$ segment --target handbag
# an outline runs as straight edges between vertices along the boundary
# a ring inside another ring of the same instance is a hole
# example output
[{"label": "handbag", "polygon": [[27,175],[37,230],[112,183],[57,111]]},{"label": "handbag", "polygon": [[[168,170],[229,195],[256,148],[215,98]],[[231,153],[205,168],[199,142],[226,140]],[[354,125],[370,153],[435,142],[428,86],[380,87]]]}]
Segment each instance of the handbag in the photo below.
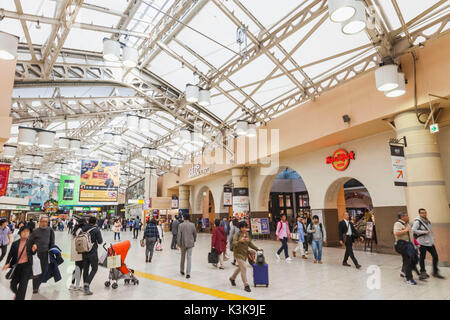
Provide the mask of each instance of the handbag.
[{"label": "handbag", "polygon": [[107,259],[107,268],[111,269],[116,268],[122,267],[121,266],[121,255],[115,255],[113,256],[108,256]]},{"label": "handbag", "polygon": [[299,234],[297,233],[291,233],[291,239],[294,240],[299,240]]},{"label": "handbag", "polygon": [[145,240],[143,239],[140,240],[140,245],[141,247],[145,247]]},{"label": "handbag", "polygon": [[5,276],[7,280],[11,280],[13,278],[15,270],[20,259],[26,247],[26,243],[25,245],[22,249],[22,250],[17,259],[17,263],[12,266],[11,266],[9,271],[7,272]]},{"label": "handbag", "polygon": [[33,276],[37,276],[41,274],[42,274],[41,262],[40,261],[39,257],[36,255],[34,255],[33,258],[33,267],[32,265],[33,272]]},{"label": "handbag", "polygon": [[216,250],[212,249],[210,253],[208,253],[208,263],[215,264],[217,264],[219,262],[219,258],[217,253]]}]

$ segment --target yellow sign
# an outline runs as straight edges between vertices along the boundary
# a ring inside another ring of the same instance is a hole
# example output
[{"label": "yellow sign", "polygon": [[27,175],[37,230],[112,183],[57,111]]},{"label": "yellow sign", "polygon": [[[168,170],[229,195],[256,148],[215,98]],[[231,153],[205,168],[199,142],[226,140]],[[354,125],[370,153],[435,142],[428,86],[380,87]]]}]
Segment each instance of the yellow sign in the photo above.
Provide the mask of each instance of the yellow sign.
[{"label": "yellow sign", "polygon": [[79,202],[118,202],[119,171],[119,163],[93,160],[82,160],[81,165],[80,191],[79,196]]}]

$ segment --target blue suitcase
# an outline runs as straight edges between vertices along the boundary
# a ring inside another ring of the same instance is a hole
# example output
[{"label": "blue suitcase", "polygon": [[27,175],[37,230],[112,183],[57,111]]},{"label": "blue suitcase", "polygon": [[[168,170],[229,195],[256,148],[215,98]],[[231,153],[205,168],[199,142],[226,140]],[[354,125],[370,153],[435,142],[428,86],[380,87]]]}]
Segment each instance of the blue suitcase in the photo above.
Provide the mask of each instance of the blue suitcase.
[{"label": "blue suitcase", "polygon": [[269,284],[268,268],[268,264],[260,265],[259,265],[255,263],[253,266],[253,275],[254,285],[255,287],[259,285],[265,285],[267,288]]}]

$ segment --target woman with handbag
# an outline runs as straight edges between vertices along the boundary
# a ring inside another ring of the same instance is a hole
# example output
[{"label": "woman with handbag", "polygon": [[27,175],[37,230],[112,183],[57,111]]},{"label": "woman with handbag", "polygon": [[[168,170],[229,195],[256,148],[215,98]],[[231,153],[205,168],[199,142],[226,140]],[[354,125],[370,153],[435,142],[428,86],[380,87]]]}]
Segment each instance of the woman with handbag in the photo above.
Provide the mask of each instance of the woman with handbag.
[{"label": "woman with handbag", "polygon": [[19,229],[20,239],[12,243],[3,271],[4,270],[11,268],[5,277],[9,280],[11,280],[10,287],[15,295],[15,300],[24,300],[29,281],[32,275],[32,261],[33,263],[32,255],[36,253],[36,248],[32,249],[28,242],[30,231],[29,227],[23,226]]},{"label": "woman with handbag", "polygon": [[[219,219],[215,219],[215,227],[213,230],[212,237],[211,250],[215,250],[218,256],[219,260],[219,265],[220,263],[219,269],[224,269],[224,261],[227,243],[225,229],[221,226],[220,225],[220,221]],[[217,267],[217,264],[212,264],[216,267]]]},{"label": "woman with handbag", "polygon": [[154,250],[154,247],[156,243],[160,238],[158,229],[156,225],[157,223],[155,219],[152,219],[147,225],[145,229],[144,234],[143,240],[145,241],[146,249],[146,262],[151,262]]}]

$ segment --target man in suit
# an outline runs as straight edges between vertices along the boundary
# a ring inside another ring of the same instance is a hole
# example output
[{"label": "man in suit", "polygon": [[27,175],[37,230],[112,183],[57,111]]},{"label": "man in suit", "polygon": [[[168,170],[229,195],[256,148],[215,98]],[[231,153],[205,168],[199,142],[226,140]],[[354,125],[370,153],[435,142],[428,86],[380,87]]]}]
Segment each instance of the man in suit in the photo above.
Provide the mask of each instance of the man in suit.
[{"label": "man in suit", "polygon": [[184,222],[178,226],[177,241],[178,245],[181,249],[180,273],[185,276],[185,261],[187,256],[186,277],[188,279],[190,278],[191,264],[192,250],[194,246],[196,240],[197,234],[195,226],[190,220],[190,216],[187,212],[183,216]]},{"label": "man in suit", "polygon": [[361,268],[361,265],[359,265],[354,255],[352,246],[355,238],[356,240],[359,236],[359,235],[355,228],[353,224],[349,219],[349,213],[345,211],[344,215],[344,219],[339,223],[339,236],[340,244],[345,246],[346,249],[343,262],[343,266],[351,266],[347,262],[348,258],[350,257],[355,265],[357,269]]},{"label": "man in suit", "polygon": [[174,220],[172,222],[171,227],[171,231],[173,236],[171,244],[171,249],[175,250],[176,249],[177,239],[178,228],[179,226],[178,216],[175,216]]}]

